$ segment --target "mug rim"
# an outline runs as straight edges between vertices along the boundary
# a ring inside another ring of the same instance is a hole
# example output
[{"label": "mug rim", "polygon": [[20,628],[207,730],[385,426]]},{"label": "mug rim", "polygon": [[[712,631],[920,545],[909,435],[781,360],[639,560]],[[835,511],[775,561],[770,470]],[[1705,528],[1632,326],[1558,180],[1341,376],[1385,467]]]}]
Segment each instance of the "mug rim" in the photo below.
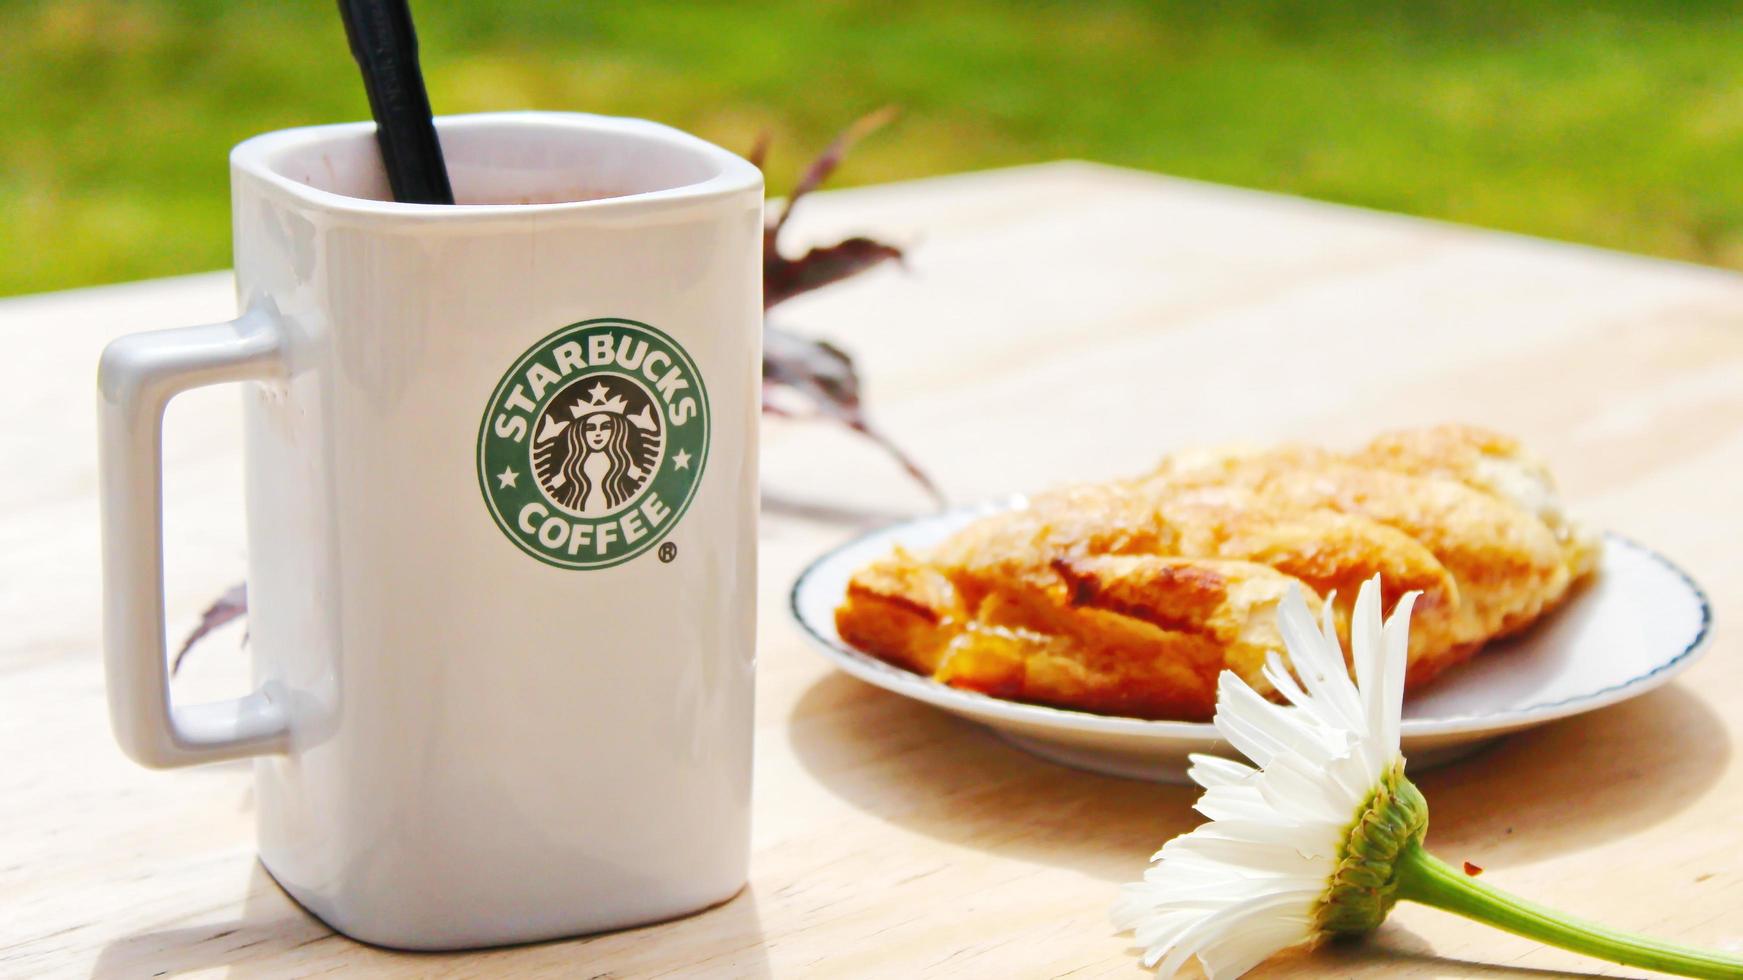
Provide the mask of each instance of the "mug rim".
[{"label": "mug rim", "polygon": [[597,212],[658,202],[695,202],[752,190],[761,193],[764,175],[756,166],[736,154],[674,127],[644,119],[562,111],[520,110],[434,117],[442,133],[507,124],[522,130],[556,129],[630,136],[701,159],[714,170],[709,177],[676,186],[595,199],[529,204],[492,203],[422,204],[350,196],[322,189],[285,175],[272,164],[280,154],[324,141],[350,139],[376,131],[374,122],[363,121],[290,128],[257,135],[238,143],[228,155],[233,174],[251,177],[302,204],[326,212],[354,217],[451,222],[472,219]]}]

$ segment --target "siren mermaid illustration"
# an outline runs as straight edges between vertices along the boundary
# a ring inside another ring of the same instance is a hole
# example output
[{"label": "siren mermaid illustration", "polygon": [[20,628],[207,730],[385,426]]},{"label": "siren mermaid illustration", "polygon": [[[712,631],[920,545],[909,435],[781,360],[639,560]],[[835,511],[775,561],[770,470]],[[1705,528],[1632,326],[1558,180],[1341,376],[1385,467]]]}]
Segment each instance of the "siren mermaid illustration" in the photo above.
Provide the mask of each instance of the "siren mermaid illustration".
[{"label": "siren mermaid illustration", "polygon": [[635,384],[614,377],[578,382],[554,397],[541,416],[533,451],[536,476],[551,500],[566,511],[583,516],[604,516],[629,505],[658,470],[663,440],[662,427],[651,398]]}]

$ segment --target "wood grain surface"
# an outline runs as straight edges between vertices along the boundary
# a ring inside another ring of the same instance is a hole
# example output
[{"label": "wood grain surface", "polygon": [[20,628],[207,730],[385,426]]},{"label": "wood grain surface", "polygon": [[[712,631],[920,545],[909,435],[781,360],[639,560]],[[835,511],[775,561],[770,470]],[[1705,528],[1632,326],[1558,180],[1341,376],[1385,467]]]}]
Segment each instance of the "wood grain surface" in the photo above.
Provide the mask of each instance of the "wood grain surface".
[{"label": "wood grain surface", "polygon": [[[1743,594],[1743,279],[1726,273],[1071,162],[818,195],[798,211],[795,240],[873,231],[911,246],[911,261],[780,307],[780,323],[829,336],[859,355],[875,416],[960,502],[1139,470],[1170,449],[1209,442],[1298,438],[1350,445],[1385,427],[1455,419],[1516,433],[1550,459],[1578,513],[1662,550],[1693,571],[1717,604],[1718,636],[1706,659],[1673,685],[1630,703],[1512,737],[1481,756],[1420,778],[1432,806],[1431,846],[1447,860],[1476,862],[1494,884],[1601,921],[1705,945],[1743,950],[1743,669],[1731,623]],[[879,452],[828,426],[766,422],[754,860],[750,888],[728,904],[683,921],[590,938],[472,954],[415,955],[369,948],[337,935],[290,902],[253,860],[250,772],[245,763],[163,774],[128,764],[108,734],[100,659],[92,378],[101,344],[122,332],[228,318],[234,312],[227,273],[0,301],[0,746],[0,976],[431,976],[1144,977],[1127,943],[1105,925],[1109,901],[1163,840],[1193,825],[1192,791],[1073,772],[1026,756],[976,727],[830,672],[785,617],[785,589],[807,559],[862,528],[925,511],[927,502]],[[166,526],[171,630],[178,636],[244,566],[236,395],[223,389],[196,392],[173,404],[167,420]],[[1632,975],[1424,909],[1404,906],[1370,943],[1277,958],[1254,976],[1521,977]],[[234,627],[197,652],[175,685],[182,698],[240,693],[247,670]]]}]

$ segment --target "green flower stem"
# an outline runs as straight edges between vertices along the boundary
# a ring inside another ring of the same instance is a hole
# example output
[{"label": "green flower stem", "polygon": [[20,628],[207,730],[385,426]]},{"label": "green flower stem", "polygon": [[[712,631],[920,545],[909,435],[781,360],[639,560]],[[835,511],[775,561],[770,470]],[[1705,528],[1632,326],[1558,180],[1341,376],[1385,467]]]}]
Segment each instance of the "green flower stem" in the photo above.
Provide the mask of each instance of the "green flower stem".
[{"label": "green flower stem", "polygon": [[1514,897],[1486,885],[1435,858],[1413,840],[1399,852],[1395,867],[1398,897],[1438,908],[1535,940],[1614,963],[1651,969],[1694,978],[1743,978],[1743,958],[1627,934],[1573,918]]}]

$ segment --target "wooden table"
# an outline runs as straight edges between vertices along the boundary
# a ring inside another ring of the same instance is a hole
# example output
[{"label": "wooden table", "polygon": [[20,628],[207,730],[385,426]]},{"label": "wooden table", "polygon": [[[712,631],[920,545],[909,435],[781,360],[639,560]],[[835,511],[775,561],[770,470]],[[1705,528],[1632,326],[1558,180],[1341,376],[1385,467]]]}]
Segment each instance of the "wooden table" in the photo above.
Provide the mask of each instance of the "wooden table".
[{"label": "wooden table", "polygon": [[[1438,853],[1483,865],[1494,883],[1612,924],[1736,950],[1743,942],[1743,669],[1728,621],[1743,601],[1743,279],[1728,273],[1079,164],[1059,164],[825,194],[801,208],[797,238],[871,230],[913,245],[911,271],[885,270],[789,304],[778,319],[829,334],[860,355],[876,416],[960,501],[1140,469],[1169,448],[1230,439],[1353,442],[1382,427],[1459,418],[1515,432],[1550,457],[1579,513],[1655,545],[1685,564],[1712,592],[1721,625],[1711,654],[1676,684],[1637,701],[1520,735],[1476,759],[1424,775]],[[1190,790],[1075,773],[1028,757],[977,728],[830,672],[784,614],[785,589],[805,560],[860,528],[924,510],[925,499],[877,451],[830,427],[767,422],[754,868],[750,888],[731,903],[685,921],[580,940],[466,955],[412,955],[369,948],[336,935],[293,905],[254,862],[248,765],[159,774],[125,762],[107,731],[100,666],[92,379],[99,346],[120,332],[230,317],[229,276],[214,274],[0,302],[4,469],[0,479],[0,976],[267,976],[373,972],[397,975],[1143,977],[1124,939],[1109,933],[1104,910],[1161,841],[1193,825]],[[171,407],[166,447],[171,625],[178,635],[243,568],[238,428],[232,393],[199,391]],[[1273,960],[1258,976],[1542,976],[1603,967],[1425,909],[1403,908],[1369,945]],[[179,697],[219,696],[245,687],[234,627],[194,655],[177,683]]]}]

